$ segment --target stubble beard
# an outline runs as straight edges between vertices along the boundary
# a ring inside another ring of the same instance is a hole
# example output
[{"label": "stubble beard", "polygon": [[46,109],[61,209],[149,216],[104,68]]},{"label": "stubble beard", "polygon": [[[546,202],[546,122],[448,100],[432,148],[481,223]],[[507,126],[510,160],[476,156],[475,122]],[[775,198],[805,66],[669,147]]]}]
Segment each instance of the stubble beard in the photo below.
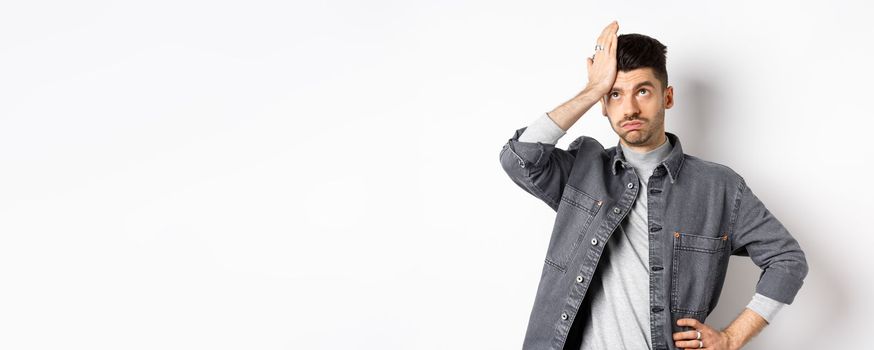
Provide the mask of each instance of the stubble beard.
[{"label": "stubble beard", "polygon": [[638,130],[627,131],[623,137],[623,140],[628,144],[634,146],[641,146],[646,144],[650,139],[652,135],[648,130],[642,129],[636,129]]}]

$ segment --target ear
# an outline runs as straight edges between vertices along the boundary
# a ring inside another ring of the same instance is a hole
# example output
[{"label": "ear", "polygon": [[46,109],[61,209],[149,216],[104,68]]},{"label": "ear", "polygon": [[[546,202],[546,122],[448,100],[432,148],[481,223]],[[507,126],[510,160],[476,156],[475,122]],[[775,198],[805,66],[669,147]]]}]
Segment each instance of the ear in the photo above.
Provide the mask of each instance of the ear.
[{"label": "ear", "polygon": [[673,105],[673,86],[668,86],[665,91],[664,102],[665,109],[670,109]]},{"label": "ear", "polygon": [[600,101],[601,106],[602,108],[602,112],[603,116],[607,117],[608,116],[606,108],[606,97],[602,97]]}]

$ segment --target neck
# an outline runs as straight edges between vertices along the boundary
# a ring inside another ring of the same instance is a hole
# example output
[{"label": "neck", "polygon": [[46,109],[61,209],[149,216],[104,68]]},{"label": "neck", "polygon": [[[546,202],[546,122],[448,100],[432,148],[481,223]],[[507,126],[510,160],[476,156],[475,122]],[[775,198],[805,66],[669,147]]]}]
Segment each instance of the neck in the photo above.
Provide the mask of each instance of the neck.
[{"label": "neck", "polygon": [[669,141],[665,138],[663,143],[650,151],[644,152],[638,152],[633,150],[622,144],[621,145],[626,160],[637,172],[639,176],[641,176],[645,179],[647,179],[654,169],[668,157],[672,150],[672,146]]}]

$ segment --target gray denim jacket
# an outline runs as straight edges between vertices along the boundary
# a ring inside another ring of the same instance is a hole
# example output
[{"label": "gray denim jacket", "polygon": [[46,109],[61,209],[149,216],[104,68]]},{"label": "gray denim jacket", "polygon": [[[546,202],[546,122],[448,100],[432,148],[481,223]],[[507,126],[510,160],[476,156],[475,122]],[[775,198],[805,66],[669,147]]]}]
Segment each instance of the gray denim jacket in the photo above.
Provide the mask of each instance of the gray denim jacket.
[{"label": "gray denim jacket", "polygon": [[[790,305],[808,273],[806,258],[797,241],[749,188],[742,177],[728,167],[683,153],[679,138],[673,133],[665,132],[673,149],[663,163],[656,167],[648,181],[650,294],[652,343],[654,349],[675,349],[672,334],[688,328],[675,325],[679,318],[694,318],[703,322],[716,306],[722,290],[730,255],[749,256],[762,270],[755,292]],[[640,187],[639,178],[626,161],[619,144],[606,150],[595,138],[579,136],[565,150],[546,143],[519,142],[518,138],[527,127],[517,130],[500,151],[500,163],[513,182],[548,205],[557,212],[522,349],[564,349],[572,325],[579,311],[607,241],[631,209]]]}]

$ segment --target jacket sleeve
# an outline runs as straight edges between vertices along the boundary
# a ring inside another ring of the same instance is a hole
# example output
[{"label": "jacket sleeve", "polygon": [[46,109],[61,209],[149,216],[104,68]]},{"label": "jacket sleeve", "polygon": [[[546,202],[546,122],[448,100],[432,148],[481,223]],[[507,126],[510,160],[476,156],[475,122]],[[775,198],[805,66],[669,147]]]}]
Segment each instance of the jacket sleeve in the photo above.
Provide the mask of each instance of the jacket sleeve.
[{"label": "jacket sleeve", "polygon": [[762,269],[756,288],[756,292],[787,305],[792,303],[808,272],[808,267],[805,255],[799,244],[782,224],[765,206],[747,185],[744,179],[740,178],[735,204],[736,209],[734,217],[733,229],[731,233],[731,247],[733,255],[749,256],[753,262]]},{"label": "jacket sleeve", "polygon": [[524,127],[515,131],[514,135],[505,143],[500,153],[500,162],[504,170],[513,182],[527,192],[540,199],[556,211],[564,188],[574,163],[575,157],[581,143],[582,137],[575,140],[566,150],[559,148],[552,144],[540,142],[525,142],[519,141],[519,137],[529,127]]}]

